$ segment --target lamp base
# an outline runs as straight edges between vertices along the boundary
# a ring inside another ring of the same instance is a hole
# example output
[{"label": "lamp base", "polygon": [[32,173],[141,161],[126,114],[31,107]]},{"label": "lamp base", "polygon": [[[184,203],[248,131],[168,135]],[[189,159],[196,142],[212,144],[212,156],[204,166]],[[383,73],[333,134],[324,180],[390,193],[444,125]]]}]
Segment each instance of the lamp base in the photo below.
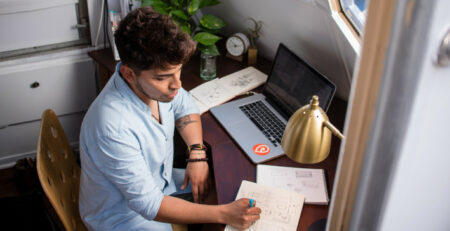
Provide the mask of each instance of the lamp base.
[{"label": "lamp base", "polygon": [[327,219],[323,218],[325,219],[320,219],[316,221],[308,227],[307,231],[325,231],[326,227]]}]

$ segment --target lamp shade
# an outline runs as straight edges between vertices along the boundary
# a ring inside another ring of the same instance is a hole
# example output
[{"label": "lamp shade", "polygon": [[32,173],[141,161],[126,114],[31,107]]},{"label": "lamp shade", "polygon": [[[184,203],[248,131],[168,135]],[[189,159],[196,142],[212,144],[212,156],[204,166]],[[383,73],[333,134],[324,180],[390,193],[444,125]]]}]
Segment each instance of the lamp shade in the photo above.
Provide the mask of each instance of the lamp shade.
[{"label": "lamp shade", "polygon": [[309,104],[304,106],[299,109],[292,115],[287,124],[282,139],[282,148],[288,157],[297,162],[305,164],[312,164],[320,162],[327,158],[329,154],[331,142],[331,137],[332,133],[342,139],[343,135],[330,123],[326,114],[319,106],[319,101],[318,96],[314,95]]}]

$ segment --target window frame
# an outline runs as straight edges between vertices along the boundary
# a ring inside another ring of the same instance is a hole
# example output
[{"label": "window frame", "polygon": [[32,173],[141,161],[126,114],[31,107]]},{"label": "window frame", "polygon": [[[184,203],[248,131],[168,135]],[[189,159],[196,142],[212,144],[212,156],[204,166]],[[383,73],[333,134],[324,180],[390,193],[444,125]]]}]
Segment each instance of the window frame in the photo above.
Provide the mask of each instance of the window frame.
[{"label": "window frame", "polygon": [[[343,13],[350,22],[356,31],[358,32],[359,36],[361,36],[364,29],[365,19],[366,21],[366,16],[362,17],[362,15],[364,11],[361,11],[358,6],[354,4],[354,0],[339,0],[339,2],[340,8]],[[367,5],[367,0],[366,1],[366,7]]]},{"label": "window frame", "polygon": [[344,13],[340,4],[340,0],[328,0],[330,7],[331,12],[331,16],[336,24],[336,26],[340,29],[344,36],[348,41],[350,45],[356,53],[357,57],[358,56],[360,55],[362,35],[360,35],[356,29]]}]

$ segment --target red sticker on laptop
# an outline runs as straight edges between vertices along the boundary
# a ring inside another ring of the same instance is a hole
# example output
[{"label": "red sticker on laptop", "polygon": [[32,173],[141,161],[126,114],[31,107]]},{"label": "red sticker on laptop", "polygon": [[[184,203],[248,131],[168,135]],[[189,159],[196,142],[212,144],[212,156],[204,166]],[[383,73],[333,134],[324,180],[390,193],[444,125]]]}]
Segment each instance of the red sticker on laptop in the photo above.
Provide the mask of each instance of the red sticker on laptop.
[{"label": "red sticker on laptop", "polygon": [[264,144],[258,144],[254,146],[253,147],[253,151],[255,154],[263,156],[268,154],[270,153],[270,149],[269,146],[268,146]]}]

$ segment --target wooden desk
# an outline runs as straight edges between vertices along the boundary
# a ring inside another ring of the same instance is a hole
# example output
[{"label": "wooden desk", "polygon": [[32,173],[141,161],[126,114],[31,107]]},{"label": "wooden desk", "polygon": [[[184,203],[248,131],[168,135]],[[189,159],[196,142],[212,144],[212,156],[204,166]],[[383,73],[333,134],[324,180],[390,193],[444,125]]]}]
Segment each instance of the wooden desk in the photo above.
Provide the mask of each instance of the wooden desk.
[{"label": "wooden desk", "polygon": [[[234,200],[242,180],[256,181],[256,167],[239,148],[238,146],[209,112],[205,112],[201,117],[203,125],[203,137],[212,147],[214,179],[215,183],[215,190],[217,193],[217,204],[223,204],[228,203]],[[310,165],[299,164],[284,156],[265,163],[271,165],[313,168],[324,168],[327,175],[327,183],[330,197],[332,192],[340,144],[340,140],[333,135],[330,154],[326,160],[318,164]],[[323,218],[327,218],[329,205],[304,205],[297,230],[306,230],[314,222]],[[199,57],[195,55],[183,69],[181,78],[185,89],[189,90],[204,82],[199,76]],[[335,96],[329,108],[328,115],[331,121],[336,127],[342,131],[347,104]],[[221,77],[239,70],[247,66],[243,64],[220,55],[218,59],[217,75]],[[100,65],[112,73],[114,70],[115,62],[111,62],[112,58],[112,52],[109,57],[107,53],[111,51],[100,50],[89,54]],[[269,73],[271,64],[270,62],[259,57],[256,68],[265,73]],[[176,145],[175,150],[181,147],[175,138]],[[223,226],[214,226],[214,229],[223,229]],[[110,61],[99,60],[107,57]],[[184,146],[180,150],[184,151]]]},{"label": "wooden desk", "polygon": [[[213,156],[213,166],[215,177],[215,186],[217,193],[217,198],[218,204],[223,204],[228,203],[234,200],[242,180],[247,180],[256,182],[256,166],[247,157],[243,152],[209,112],[202,115],[203,131],[203,135],[206,141],[211,144]],[[299,164],[285,156],[263,163],[271,165],[325,169],[327,177],[328,192],[331,197],[339,151],[340,141],[337,137],[333,137],[329,156],[326,160],[320,163],[312,165]],[[329,205],[306,205],[305,203],[302,212],[297,230],[306,230],[314,222],[323,218],[327,218],[328,214]],[[342,130],[345,118],[346,102],[339,99],[335,98],[332,103],[328,112],[329,119],[338,129]]]}]

